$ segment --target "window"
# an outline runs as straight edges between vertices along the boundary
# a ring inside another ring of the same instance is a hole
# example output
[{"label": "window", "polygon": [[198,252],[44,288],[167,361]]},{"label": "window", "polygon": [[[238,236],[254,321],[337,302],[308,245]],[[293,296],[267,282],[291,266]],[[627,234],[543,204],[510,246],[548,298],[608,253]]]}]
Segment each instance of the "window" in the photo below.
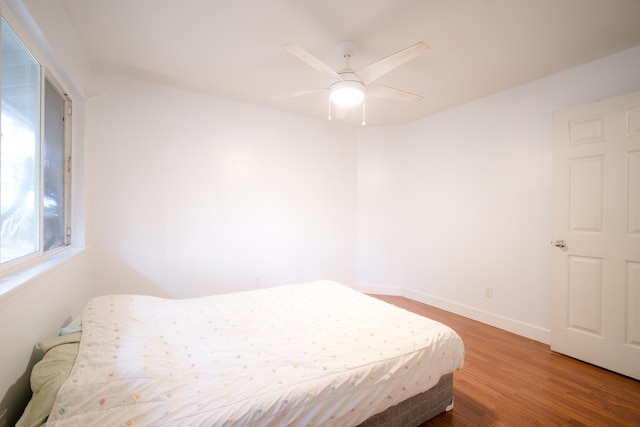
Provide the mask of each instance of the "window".
[{"label": "window", "polygon": [[0,264],[12,266],[21,260],[28,260],[69,244],[70,232],[67,223],[68,218],[70,161],[68,144],[70,101],[58,89],[52,80],[44,75],[43,68],[6,21],[2,19],[1,41],[0,170]]}]

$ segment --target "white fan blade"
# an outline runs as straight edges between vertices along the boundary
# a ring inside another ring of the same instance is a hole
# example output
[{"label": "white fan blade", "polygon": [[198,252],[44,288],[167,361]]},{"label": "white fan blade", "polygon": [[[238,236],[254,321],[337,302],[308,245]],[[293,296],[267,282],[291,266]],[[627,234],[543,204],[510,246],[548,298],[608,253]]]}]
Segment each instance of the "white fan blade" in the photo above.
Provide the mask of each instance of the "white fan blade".
[{"label": "white fan blade", "polygon": [[285,93],[277,95],[272,96],[268,99],[271,101],[276,101],[293,97],[302,96],[314,93],[325,91],[329,90],[325,88],[322,89],[317,89],[305,90],[293,92]]},{"label": "white fan blade", "polygon": [[343,79],[336,72],[323,62],[318,59],[300,47],[294,44],[287,44],[283,46],[287,51],[312,67],[321,72],[337,78],[341,80]]},{"label": "white fan blade", "polygon": [[366,86],[366,92],[367,96],[382,98],[392,99],[406,101],[419,102],[424,98],[418,95],[396,89],[373,83]]},{"label": "white fan blade", "polygon": [[427,44],[423,42],[420,42],[416,44],[371,64],[357,71],[358,75],[363,81],[366,84],[375,80],[387,73],[409,61],[415,58],[429,48]]}]

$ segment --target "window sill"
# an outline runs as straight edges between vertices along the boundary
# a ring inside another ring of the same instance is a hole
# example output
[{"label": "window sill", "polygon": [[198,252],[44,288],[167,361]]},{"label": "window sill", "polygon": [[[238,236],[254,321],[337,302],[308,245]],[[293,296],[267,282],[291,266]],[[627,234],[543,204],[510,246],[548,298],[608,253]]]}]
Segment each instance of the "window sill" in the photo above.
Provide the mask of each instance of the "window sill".
[{"label": "window sill", "polygon": [[29,285],[33,280],[65,263],[83,252],[87,247],[68,247],[48,256],[41,258],[30,263],[26,266],[19,267],[6,271],[4,275],[0,278],[0,300]]}]

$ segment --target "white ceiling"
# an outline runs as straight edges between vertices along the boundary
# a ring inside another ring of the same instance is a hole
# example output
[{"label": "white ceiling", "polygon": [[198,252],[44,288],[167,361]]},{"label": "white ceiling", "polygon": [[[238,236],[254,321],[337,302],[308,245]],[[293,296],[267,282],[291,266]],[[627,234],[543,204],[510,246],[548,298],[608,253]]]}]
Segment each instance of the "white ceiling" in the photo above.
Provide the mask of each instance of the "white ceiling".
[{"label": "white ceiling", "polygon": [[[94,71],[165,85],[321,119],[327,118],[328,94],[322,93],[272,102],[268,97],[280,93],[327,87],[327,77],[282,49],[284,43],[295,43],[336,70],[343,68],[343,60],[334,49],[341,40],[353,40],[359,47],[350,64],[357,69],[420,41],[426,42],[431,48],[416,59],[382,77],[378,83],[421,95],[425,98],[419,103],[366,98],[367,125],[402,124],[640,44],[640,0],[89,0],[61,0]],[[346,123],[359,125],[362,111],[357,108],[343,119]]]}]

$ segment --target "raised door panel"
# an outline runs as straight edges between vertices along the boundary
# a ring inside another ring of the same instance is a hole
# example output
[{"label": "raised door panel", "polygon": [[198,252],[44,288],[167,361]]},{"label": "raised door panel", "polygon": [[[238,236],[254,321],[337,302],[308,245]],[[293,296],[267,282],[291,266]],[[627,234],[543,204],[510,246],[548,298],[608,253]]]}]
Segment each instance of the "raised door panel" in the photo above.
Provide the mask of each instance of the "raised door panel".
[{"label": "raised door panel", "polygon": [[569,198],[570,220],[570,230],[574,231],[593,232],[602,232],[603,170],[603,162],[604,158],[600,156],[586,158],[570,159],[570,179]]},{"label": "raised door panel", "polygon": [[602,302],[602,259],[576,256],[569,256],[569,293],[568,304],[569,322],[568,326],[577,331],[600,336],[602,332],[601,324]]}]

